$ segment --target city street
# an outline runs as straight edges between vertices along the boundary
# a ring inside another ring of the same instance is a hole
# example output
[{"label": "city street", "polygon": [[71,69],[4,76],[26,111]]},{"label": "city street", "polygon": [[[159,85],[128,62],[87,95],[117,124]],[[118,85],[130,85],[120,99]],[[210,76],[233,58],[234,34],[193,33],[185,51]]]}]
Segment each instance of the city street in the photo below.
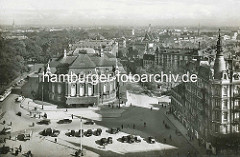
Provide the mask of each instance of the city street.
[{"label": "city street", "polygon": [[[132,106],[119,109],[117,108],[110,108],[106,106],[98,108],[92,108],[68,109],[67,111],[64,109],[57,109],[55,105],[44,106],[44,110],[41,110],[41,105],[34,103],[31,99],[27,98],[23,101],[20,108],[20,103],[14,102],[17,95],[12,94],[1,104],[2,108],[6,113],[1,121],[6,120],[6,125],[1,124],[1,129],[4,127],[11,127],[11,140],[6,140],[6,146],[10,146],[12,148],[17,147],[21,144],[24,153],[30,150],[37,156],[68,156],[74,153],[79,148],[80,138],[66,136],[65,133],[71,130],[80,130],[80,120],[75,116],[81,116],[85,119],[93,119],[96,124],[94,125],[83,125],[84,132],[88,129],[96,130],[97,128],[101,128],[103,132],[101,136],[83,137],[83,147],[86,152],[86,156],[119,156],[123,155],[134,156],[137,154],[140,156],[167,156],[186,155],[189,150],[192,154],[194,152],[191,146],[184,137],[175,133],[176,129],[159,110],[166,111],[166,109],[160,106],[154,105],[153,111],[145,105],[141,107],[132,102]],[[35,119],[29,112],[34,110],[34,107],[37,107],[38,112],[41,116],[45,112],[52,123],[48,126],[36,124],[36,122],[40,120],[37,115]],[[136,135],[140,135],[143,139],[141,143],[137,143],[131,144],[119,142],[118,139],[125,135],[129,134]],[[50,128],[50,127],[61,131],[60,135],[56,138],[59,140],[55,143],[53,137],[46,137],[39,135],[39,132],[46,128]],[[14,137],[21,132],[32,132],[31,140],[23,142],[21,141],[16,141]],[[95,142],[103,137],[113,137],[113,144],[108,145],[104,148]],[[75,115],[72,124],[63,124],[61,125],[56,123],[59,119],[67,118],[71,119],[71,114]],[[112,135],[106,132],[109,128],[120,128],[124,126],[120,133]],[[144,139],[149,136],[153,136],[157,142],[154,144],[147,143]],[[137,100],[141,99],[140,96],[147,100],[145,95],[136,95],[130,94]],[[15,114],[19,111],[23,112],[21,118]],[[165,128],[163,121],[171,128]],[[12,121],[12,127],[7,125]],[[35,123],[34,127],[30,126],[33,122]],[[54,154],[51,154],[52,150],[54,150]],[[144,122],[146,123],[146,127],[144,127]],[[164,138],[166,139],[166,143],[164,143]],[[83,120],[84,123],[87,120]],[[44,152],[39,150],[45,150]],[[145,102],[147,105],[148,101]]]}]

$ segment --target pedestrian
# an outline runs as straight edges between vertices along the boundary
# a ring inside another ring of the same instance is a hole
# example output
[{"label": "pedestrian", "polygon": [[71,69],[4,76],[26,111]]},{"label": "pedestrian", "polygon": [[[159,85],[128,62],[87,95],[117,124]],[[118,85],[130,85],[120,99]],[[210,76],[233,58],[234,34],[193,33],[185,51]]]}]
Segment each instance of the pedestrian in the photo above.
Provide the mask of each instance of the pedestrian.
[{"label": "pedestrian", "polygon": [[20,144],[19,149],[20,154],[22,150],[22,146]]},{"label": "pedestrian", "polygon": [[57,143],[57,138],[55,138],[55,143]]},{"label": "pedestrian", "polygon": [[144,127],[146,127],[146,122],[144,122]]},{"label": "pedestrian", "polygon": [[123,123],[121,126],[122,130],[123,128]]},{"label": "pedestrian", "polygon": [[17,156],[19,152],[18,153],[18,149],[16,149],[15,154]]},{"label": "pedestrian", "polygon": [[66,107],[66,113],[68,111]]},{"label": "pedestrian", "polygon": [[72,120],[73,118],[73,113],[72,115]]}]

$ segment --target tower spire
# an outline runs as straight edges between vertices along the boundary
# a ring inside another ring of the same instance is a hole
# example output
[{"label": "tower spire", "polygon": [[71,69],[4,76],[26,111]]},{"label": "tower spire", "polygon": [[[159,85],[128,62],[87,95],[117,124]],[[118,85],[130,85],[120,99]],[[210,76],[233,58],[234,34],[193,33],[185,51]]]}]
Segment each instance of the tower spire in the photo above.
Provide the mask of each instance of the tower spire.
[{"label": "tower spire", "polygon": [[217,44],[217,48],[216,52],[217,51],[215,60],[214,65],[214,78],[217,79],[221,79],[222,77],[222,72],[226,70],[226,63],[224,59],[224,56],[222,51],[221,38],[220,30],[219,28],[219,32]]},{"label": "tower spire", "polygon": [[221,39],[220,28],[219,31],[217,44],[217,55],[223,55],[222,50],[222,43]]}]

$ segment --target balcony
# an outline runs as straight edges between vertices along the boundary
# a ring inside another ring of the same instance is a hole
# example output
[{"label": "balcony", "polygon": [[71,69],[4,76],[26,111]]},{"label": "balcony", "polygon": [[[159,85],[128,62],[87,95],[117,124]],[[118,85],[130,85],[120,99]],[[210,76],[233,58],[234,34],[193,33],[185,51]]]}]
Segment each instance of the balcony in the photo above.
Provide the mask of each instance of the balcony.
[{"label": "balcony", "polygon": [[240,106],[234,106],[233,111],[236,112],[240,112]]},{"label": "balcony", "polygon": [[239,98],[240,100],[240,93],[234,93],[233,96],[235,98]]}]

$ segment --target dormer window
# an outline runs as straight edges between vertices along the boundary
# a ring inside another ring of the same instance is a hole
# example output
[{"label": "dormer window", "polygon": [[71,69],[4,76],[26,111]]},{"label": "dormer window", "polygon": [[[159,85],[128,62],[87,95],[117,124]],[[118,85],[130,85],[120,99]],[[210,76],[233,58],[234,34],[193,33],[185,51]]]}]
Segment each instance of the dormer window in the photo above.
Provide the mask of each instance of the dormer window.
[{"label": "dormer window", "polygon": [[226,79],[228,78],[226,73],[223,74],[223,79],[227,80]]}]

